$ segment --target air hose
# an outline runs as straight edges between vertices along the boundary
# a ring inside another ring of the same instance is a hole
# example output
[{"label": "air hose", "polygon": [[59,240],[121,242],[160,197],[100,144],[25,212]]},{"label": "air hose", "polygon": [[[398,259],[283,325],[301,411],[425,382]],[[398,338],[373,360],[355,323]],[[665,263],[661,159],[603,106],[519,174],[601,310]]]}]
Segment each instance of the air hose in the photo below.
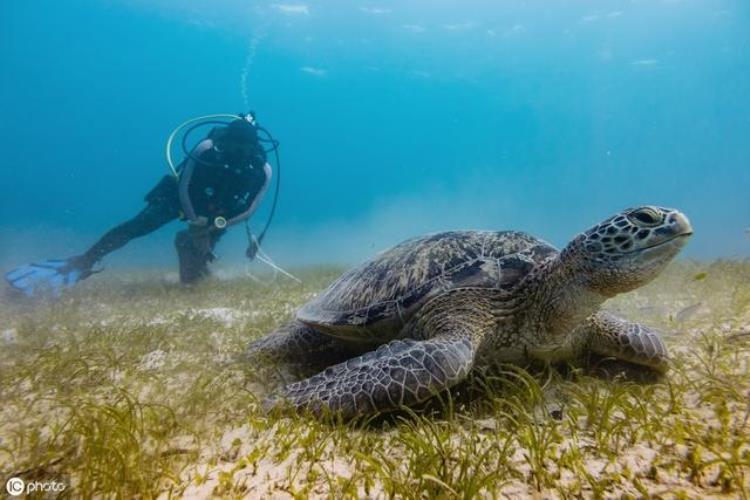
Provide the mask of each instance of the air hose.
[{"label": "air hose", "polygon": [[218,124],[225,125],[228,123],[214,119],[219,118],[228,118],[234,120],[240,118],[238,115],[226,114],[216,114],[212,115],[207,115],[191,119],[184,122],[174,129],[170,135],[166,143],[166,161],[171,171],[175,178],[179,178],[179,174],[174,164],[171,153],[172,149],[172,145],[176,136],[179,134],[182,129],[191,124],[196,124],[187,132],[183,138],[183,150],[187,135],[198,126],[209,124]]}]

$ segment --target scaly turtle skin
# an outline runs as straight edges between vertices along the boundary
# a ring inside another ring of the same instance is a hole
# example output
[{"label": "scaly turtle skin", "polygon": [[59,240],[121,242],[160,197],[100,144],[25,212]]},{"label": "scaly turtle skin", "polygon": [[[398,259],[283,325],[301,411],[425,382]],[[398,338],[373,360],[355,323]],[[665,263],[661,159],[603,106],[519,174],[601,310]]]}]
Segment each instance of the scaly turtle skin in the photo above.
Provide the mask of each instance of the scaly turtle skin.
[{"label": "scaly turtle skin", "polygon": [[329,410],[347,418],[416,404],[458,383],[477,365],[487,360],[521,363],[531,360],[555,362],[571,360],[588,353],[610,356],[659,371],[667,370],[667,352],[656,331],[597,310],[606,299],[645,284],[655,278],[681,249],[693,231],[687,218],[677,210],[648,206],[621,212],[576,237],[561,253],[547,243],[521,232],[446,232],[408,240],[344,274],[325,291],[299,310],[295,320],[249,346],[248,357],[309,366],[322,362],[332,365],[314,376],[285,386],[280,394],[266,403],[271,407],[282,404],[319,414]]}]

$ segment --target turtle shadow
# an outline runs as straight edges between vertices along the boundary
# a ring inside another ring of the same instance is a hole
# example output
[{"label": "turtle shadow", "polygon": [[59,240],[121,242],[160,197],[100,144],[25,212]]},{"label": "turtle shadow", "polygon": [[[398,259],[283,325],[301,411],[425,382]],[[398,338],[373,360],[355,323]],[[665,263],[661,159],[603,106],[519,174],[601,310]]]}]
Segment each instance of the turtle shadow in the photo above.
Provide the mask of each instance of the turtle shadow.
[{"label": "turtle shadow", "polygon": [[585,375],[611,382],[627,382],[642,385],[648,385],[660,382],[665,378],[665,374],[659,372],[645,367],[610,357],[606,357],[595,355],[591,355],[580,368]]}]

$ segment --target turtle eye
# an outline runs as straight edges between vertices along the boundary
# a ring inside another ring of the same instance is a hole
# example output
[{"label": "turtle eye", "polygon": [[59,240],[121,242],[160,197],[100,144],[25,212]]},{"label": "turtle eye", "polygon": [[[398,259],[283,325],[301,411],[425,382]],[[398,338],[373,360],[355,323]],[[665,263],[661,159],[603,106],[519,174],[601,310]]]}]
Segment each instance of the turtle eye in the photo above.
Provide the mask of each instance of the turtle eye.
[{"label": "turtle eye", "polygon": [[649,226],[653,226],[657,225],[661,223],[661,218],[659,214],[654,210],[650,208],[642,208],[634,211],[629,214],[628,213],[628,217],[641,225]]}]

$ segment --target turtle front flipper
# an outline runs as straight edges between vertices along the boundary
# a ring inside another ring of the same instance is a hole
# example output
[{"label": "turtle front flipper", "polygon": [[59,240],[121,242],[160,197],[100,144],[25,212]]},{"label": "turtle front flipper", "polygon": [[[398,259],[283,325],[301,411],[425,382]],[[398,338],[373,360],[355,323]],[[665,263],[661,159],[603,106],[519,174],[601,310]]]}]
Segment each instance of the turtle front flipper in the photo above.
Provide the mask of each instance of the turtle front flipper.
[{"label": "turtle front flipper", "polygon": [[588,338],[588,345],[591,352],[599,355],[611,357],[631,363],[647,367],[662,373],[668,371],[668,352],[658,333],[654,330],[642,324],[627,321],[607,312],[600,312],[590,317],[583,326],[584,333]]},{"label": "turtle front flipper", "polygon": [[426,305],[415,322],[406,328],[411,338],[391,341],[370,352],[333,366],[307,379],[285,386],[279,395],[266,401],[266,409],[289,406],[298,411],[311,411],[315,416],[328,413],[337,414],[346,419],[405,407],[424,401],[463,380],[473,368],[475,358],[482,342],[497,326],[489,298],[484,293],[456,290],[433,299]]},{"label": "turtle front flipper", "polygon": [[472,368],[475,349],[468,335],[454,335],[434,338],[427,340],[396,340],[381,346],[376,350],[333,366],[307,379],[287,385],[278,397],[267,400],[266,405],[269,409],[279,405],[290,406],[299,411],[309,410],[316,415],[331,413],[339,414],[345,419],[411,405],[425,400],[463,380]]}]

